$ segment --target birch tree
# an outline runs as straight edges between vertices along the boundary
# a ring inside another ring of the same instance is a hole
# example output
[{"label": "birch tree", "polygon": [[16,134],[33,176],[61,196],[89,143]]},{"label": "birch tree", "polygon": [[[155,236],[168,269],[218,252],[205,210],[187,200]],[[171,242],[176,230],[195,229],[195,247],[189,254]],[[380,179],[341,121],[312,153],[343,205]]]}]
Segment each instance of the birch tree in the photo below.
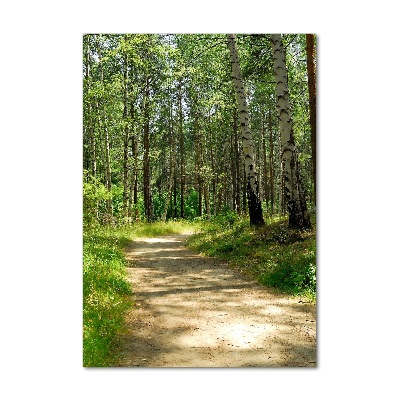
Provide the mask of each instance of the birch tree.
[{"label": "birch tree", "polygon": [[238,107],[242,137],[242,146],[245,160],[246,187],[250,221],[251,225],[259,226],[264,225],[264,221],[262,213],[261,203],[259,193],[259,185],[256,172],[255,157],[255,150],[249,123],[249,116],[243,79],[241,74],[235,34],[228,34],[228,45],[232,67],[232,75]]},{"label": "birch tree", "polygon": [[274,63],[274,67],[277,103],[279,124],[281,136],[282,160],[282,175],[283,180],[285,201],[289,212],[289,226],[293,228],[302,229],[306,229],[310,227],[310,217],[307,208],[301,181],[299,164],[296,149],[293,132],[292,114],[289,99],[287,72],[285,57],[285,52],[282,43],[281,35],[277,34],[272,34],[271,40]]}]

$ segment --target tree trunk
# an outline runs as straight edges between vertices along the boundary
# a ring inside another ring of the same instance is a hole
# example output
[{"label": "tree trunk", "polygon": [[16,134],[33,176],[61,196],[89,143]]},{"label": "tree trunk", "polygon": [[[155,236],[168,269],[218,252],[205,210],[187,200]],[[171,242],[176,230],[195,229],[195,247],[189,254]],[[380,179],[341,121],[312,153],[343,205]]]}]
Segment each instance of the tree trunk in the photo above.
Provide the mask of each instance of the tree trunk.
[{"label": "tree trunk", "polygon": [[273,141],[272,122],[271,111],[269,111],[269,167],[270,183],[270,187],[271,209],[271,215],[275,214],[274,213],[274,197],[275,193],[274,188],[274,175],[273,144],[274,146]]},{"label": "tree trunk", "polygon": [[206,213],[208,221],[209,220],[211,219],[210,206],[210,204],[209,189],[207,181],[204,186],[204,196],[206,208]]},{"label": "tree trunk", "polygon": [[149,110],[149,78],[147,78],[146,81],[145,93],[143,101],[144,111],[144,124],[143,147],[144,151],[143,158],[143,189],[144,201],[145,215],[147,222],[151,222],[151,206],[150,173],[150,168],[149,153],[150,149],[149,138],[150,121]]},{"label": "tree trunk", "polygon": [[[133,134],[130,139],[131,139],[131,149],[133,161],[133,165],[131,173],[131,178],[129,199],[128,212],[128,217],[131,218],[139,219],[139,210],[137,206],[138,201],[137,192],[138,188],[137,167],[138,163],[137,162],[137,156],[138,150],[137,137]],[[132,105],[131,112],[133,114],[133,106]],[[133,115],[132,116],[133,121]]]},{"label": "tree trunk", "polygon": [[316,193],[317,189],[316,172],[316,132],[317,128],[316,123],[316,72],[315,57],[314,38],[314,34],[307,34],[306,37],[307,70],[308,76],[308,83],[309,101],[310,115],[311,137],[312,159],[312,172],[314,187],[314,203],[316,206]]},{"label": "tree trunk", "polygon": [[183,219],[185,215],[184,210],[184,205],[185,183],[185,158],[184,145],[183,122],[182,99],[182,88],[180,84],[179,91],[179,140],[180,162],[180,190],[181,194],[180,203],[180,217]]},{"label": "tree trunk", "polygon": [[171,106],[169,116],[169,124],[170,146],[170,167],[169,165],[170,173],[169,179],[168,190],[167,195],[162,217],[162,220],[165,224],[169,205],[171,201],[173,184],[174,177],[175,171],[175,138],[173,129],[172,124],[172,108]]},{"label": "tree trunk", "polygon": [[235,211],[237,210],[236,203],[236,170],[235,153],[234,144],[235,128],[235,124],[234,122],[233,129],[234,131],[230,138],[230,155],[229,159],[230,161],[231,183],[232,192],[231,201],[231,208],[234,212]]},{"label": "tree trunk", "polygon": [[246,215],[247,213],[247,201],[246,194],[247,196],[246,177],[246,166],[244,160],[243,161],[243,167],[242,171],[243,173],[242,186],[243,184],[242,191],[242,202],[243,214]]},{"label": "tree trunk", "polygon": [[124,147],[123,170],[123,216],[127,217],[128,215],[129,189],[128,180],[129,167],[128,162],[129,132],[128,115],[128,72],[127,55],[125,52],[124,59],[124,104],[123,113],[124,141]]},{"label": "tree trunk", "polygon": [[[174,175],[173,194],[173,217],[175,220],[178,216],[177,207],[177,174],[175,166],[174,167]],[[174,163],[176,163],[176,155],[175,158]]]},{"label": "tree trunk", "polygon": [[236,36],[233,34],[228,34],[228,46],[230,51],[230,55],[232,67],[232,76],[238,105],[241,127],[243,151],[245,158],[246,186],[250,220],[251,225],[259,226],[264,225],[264,221],[262,213],[261,203],[259,193],[259,185],[256,172],[254,144],[249,126],[249,117],[245,94],[244,82],[241,75],[237,49],[236,46]]},{"label": "tree trunk", "polygon": [[197,100],[195,97],[194,106],[194,111],[195,113],[194,118],[195,140],[196,173],[198,190],[198,216],[202,217],[203,213],[203,181],[201,168],[202,166],[202,154],[201,137],[199,129],[198,115],[197,104]]},{"label": "tree trunk", "polygon": [[236,190],[235,189],[236,195],[236,210],[238,214],[241,214],[241,198],[240,200],[241,192],[241,179],[240,156],[240,152],[238,139],[237,118],[237,111],[235,107],[235,114],[234,118],[235,118],[234,138],[235,162]]},{"label": "tree trunk", "polygon": [[128,210],[128,217],[132,220],[140,220],[140,214],[138,206],[138,156],[139,142],[138,144],[139,137],[136,133],[134,127],[136,126],[135,121],[136,121],[135,114],[135,106],[133,98],[133,90],[134,92],[133,82],[135,81],[133,62],[130,58],[130,81],[128,78],[129,86],[129,92],[132,94],[129,96],[130,102],[129,100],[130,105],[129,109],[132,134],[130,138],[131,151],[132,161],[132,167],[130,179],[131,180],[130,187]]},{"label": "tree trunk", "polygon": [[262,140],[263,160],[263,164],[264,192],[266,209],[268,210],[269,202],[269,188],[267,176],[268,175],[267,170],[268,172],[267,159],[266,141],[265,136],[264,117],[262,114]]},{"label": "tree trunk", "polygon": [[[95,178],[97,173],[96,154],[96,148],[95,135],[94,128],[92,120],[92,105],[90,101],[91,100],[87,100],[87,107],[84,108],[87,109],[86,116],[86,120],[88,128],[88,132],[89,136],[91,153],[90,161],[90,165],[91,175]],[[85,90],[87,94],[90,90],[90,81],[91,77],[90,70],[90,51],[89,36],[86,37],[87,41],[85,65]]]},{"label": "tree trunk", "polygon": [[[107,125],[107,121],[106,116],[104,122],[105,140],[106,162],[106,184],[107,190],[111,195],[112,191],[111,172],[110,150],[110,148],[109,135]],[[112,198],[111,198],[107,200],[107,208],[110,220],[112,221],[113,217],[113,215]]]},{"label": "tree trunk", "polygon": [[289,99],[285,53],[282,44],[281,35],[273,34],[271,38],[274,62],[277,102],[280,129],[281,133],[283,173],[285,200],[289,214],[289,226],[298,229],[306,229],[310,227],[310,217],[307,209],[300,177],[300,171],[294,139],[292,124],[292,119]]},{"label": "tree trunk", "polygon": [[211,167],[211,182],[213,206],[213,215],[216,216],[217,212],[217,196],[215,168],[214,151],[214,145],[213,147],[214,140],[213,135],[213,131],[211,128],[210,119],[209,122],[210,127],[209,132],[209,145],[210,149]]},{"label": "tree trunk", "polygon": [[[111,198],[107,200],[107,214],[108,212],[107,221],[110,222],[113,220],[113,214],[112,199],[111,195],[112,191],[111,174],[110,148],[109,134],[107,124],[107,118],[104,113],[103,124],[105,144],[105,172],[106,188],[109,193]],[[99,60],[100,81],[102,86],[104,86],[103,70],[102,63],[102,55],[100,43],[101,34],[97,43],[97,49]],[[99,127],[101,127],[101,119],[98,101],[96,104],[97,111],[98,113]]]}]

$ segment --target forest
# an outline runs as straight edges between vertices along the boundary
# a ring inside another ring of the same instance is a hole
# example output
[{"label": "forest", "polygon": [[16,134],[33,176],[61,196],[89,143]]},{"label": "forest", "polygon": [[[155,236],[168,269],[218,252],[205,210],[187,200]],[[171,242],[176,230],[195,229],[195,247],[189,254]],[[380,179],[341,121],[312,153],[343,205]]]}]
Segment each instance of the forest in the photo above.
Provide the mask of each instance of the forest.
[{"label": "forest", "polygon": [[[313,211],[316,199],[315,84],[307,77],[315,75],[314,37],[307,41],[307,35],[284,35],[277,40],[274,50],[269,35],[240,35],[234,39],[237,54],[240,58],[240,70],[245,83],[247,110],[238,109],[227,40],[224,35],[84,35],[83,57],[84,91],[84,120],[83,153],[85,222],[112,223],[177,219],[209,218],[231,210],[240,215],[248,213],[247,188],[248,180],[245,157],[242,147],[241,115],[245,114],[250,132],[249,144],[257,182],[256,197],[263,214],[284,215],[293,202],[301,201],[292,197],[298,192],[305,207]],[[289,162],[282,159],[283,147],[280,128],[281,113],[285,114],[290,125],[290,148],[288,156],[298,158]],[[280,71],[279,61],[273,54],[281,55],[287,72],[281,109],[277,107],[277,94],[276,71]],[[285,182],[297,177],[303,182],[285,194]]]},{"label": "forest", "polygon": [[131,288],[127,279],[125,249],[128,243],[138,237],[190,232],[186,245],[199,253],[228,261],[267,287],[273,287],[291,295],[306,296],[313,303],[316,297],[316,208],[317,197],[316,170],[316,36],[312,34],[87,34],[83,36],[83,197],[84,275],[84,366],[110,366],[109,352],[124,324],[124,316],[131,305]]}]

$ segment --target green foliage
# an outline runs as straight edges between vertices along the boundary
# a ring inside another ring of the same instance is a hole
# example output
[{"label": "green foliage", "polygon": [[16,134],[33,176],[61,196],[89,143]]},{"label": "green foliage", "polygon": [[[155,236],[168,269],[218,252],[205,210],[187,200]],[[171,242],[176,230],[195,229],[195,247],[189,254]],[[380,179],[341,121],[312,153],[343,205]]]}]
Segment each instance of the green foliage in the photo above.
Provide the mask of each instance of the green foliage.
[{"label": "green foliage", "polygon": [[212,219],[216,225],[219,226],[223,227],[223,229],[232,228],[234,224],[238,222],[240,219],[238,215],[235,211],[233,211],[228,208],[224,208],[221,213],[220,213]]},{"label": "green foliage", "polygon": [[192,188],[190,191],[188,196],[186,197],[185,206],[184,213],[185,211],[185,217],[188,219],[194,219],[198,214],[198,208],[199,196],[197,191],[196,191]]},{"label": "green foliage", "polygon": [[167,199],[167,193],[161,193],[157,191],[158,192],[153,192],[153,207],[154,217],[156,220],[161,219]]},{"label": "green foliage", "polygon": [[[171,156],[175,165],[176,187],[179,193],[182,173],[185,181],[184,208],[185,219],[198,218],[198,193],[190,186],[197,185],[199,178],[208,189],[212,214],[224,204],[233,204],[233,186],[239,175],[232,174],[232,167],[238,157],[243,157],[232,139],[234,111],[237,107],[232,80],[230,59],[225,34],[91,34],[84,36],[83,56],[84,98],[84,168],[92,170],[96,161],[97,174],[104,185],[106,168],[110,163],[112,188],[113,216],[104,215],[104,188],[95,183],[94,193],[88,195],[85,207],[85,216],[89,222],[128,222],[128,212],[122,216],[124,169],[129,170],[129,185],[132,179],[131,172],[136,171],[138,193],[143,196],[144,182],[143,156],[145,152],[143,125],[149,123],[150,135],[148,150],[154,220],[162,217],[169,186]],[[274,70],[269,34],[238,34],[238,51],[246,86],[254,146],[260,157],[266,142],[266,157],[269,165],[270,153],[274,170],[274,205],[277,210],[280,176],[280,141],[275,96]],[[305,35],[289,34],[283,36],[286,51],[294,134],[305,188],[308,196],[313,190],[306,60],[305,55]],[[261,192],[267,178],[263,173],[263,161],[261,156],[258,166]],[[105,158],[104,145],[106,128],[108,133],[110,150],[109,160]],[[176,213],[169,204],[167,219],[180,214],[180,201]],[[86,212],[91,198],[99,197],[101,203],[91,202],[98,207]],[[140,218],[144,217],[143,197],[139,201]],[[132,148],[131,138],[135,138],[135,155]],[[246,189],[240,184],[240,198]],[[273,140],[269,144],[269,131]],[[173,132],[175,145],[171,145]],[[182,132],[182,149],[179,141]],[[184,166],[182,172],[179,167],[182,162]],[[126,133],[130,139],[126,141]]]},{"label": "green foliage", "polygon": [[307,296],[315,301],[316,296],[316,240],[315,231],[300,231],[287,229],[287,219],[280,219],[272,221],[261,229],[255,229],[249,226],[247,219],[236,217],[233,222],[228,211],[224,216],[220,215],[209,222],[204,221],[201,225],[201,233],[195,235],[188,240],[190,246],[208,256],[214,256],[231,262],[235,265],[244,273],[249,275],[265,285],[278,288],[282,291],[294,295]]},{"label": "green foliage", "polygon": [[122,249],[130,238],[127,231],[122,229],[99,228],[87,230],[84,234],[83,251],[83,366],[90,367],[112,366],[116,359],[113,351],[116,345],[117,334],[122,331],[124,324],[124,313],[131,304],[128,296],[131,292],[129,283],[126,278],[126,263]]},{"label": "green foliage", "polygon": [[296,249],[283,254],[280,253],[272,254],[268,261],[260,268],[260,282],[267,285],[280,287],[293,294],[306,293],[316,293],[316,277],[315,252],[312,248],[299,251]]},{"label": "green foliage", "polygon": [[182,220],[176,221],[169,221],[165,223],[161,222],[155,222],[150,224],[146,223],[137,224],[135,228],[135,236],[153,237],[171,234],[183,234],[195,231],[195,225],[193,222]]},{"label": "green foliage", "polygon": [[85,227],[92,226],[101,223],[101,216],[105,213],[106,209],[106,204],[107,200],[111,198],[111,194],[107,190],[105,186],[97,179],[89,175],[87,171],[84,171],[83,192],[83,218]]},{"label": "green foliage", "polygon": [[85,229],[83,247],[83,364],[87,367],[105,367],[115,365],[118,361],[116,350],[118,343],[118,335],[123,332],[125,327],[124,316],[126,312],[132,305],[130,284],[127,279],[126,270],[127,263],[124,256],[123,249],[133,238],[143,236],[148,237],[179,233],[183,234],[194,230],[193,224],[185,221],[173,221],[166,223],[159,222],[150,224],[142,223],[128,226],[110,227],[98,226]]}]

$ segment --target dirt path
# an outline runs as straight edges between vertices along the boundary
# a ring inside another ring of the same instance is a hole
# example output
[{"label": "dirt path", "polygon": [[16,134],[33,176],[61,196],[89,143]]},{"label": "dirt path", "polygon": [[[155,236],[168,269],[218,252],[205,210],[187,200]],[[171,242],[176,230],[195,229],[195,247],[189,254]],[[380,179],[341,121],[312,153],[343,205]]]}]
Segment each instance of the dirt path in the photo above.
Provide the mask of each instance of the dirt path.
[{"label": "dirt path", "polygon": [[316,367],[316,311],[313,305],[302,303],[298,300],[271,293],[268,289],[245,278],[219,261],[198,255],[184,247],[186,235],[173,235],[156,238],[144,238],[136,240],[126,249],[129,262],[129,276],[138,306],[128,314],[129,331],[122,339],[122,352],[125,359],[120,366],[161,367]]}]

